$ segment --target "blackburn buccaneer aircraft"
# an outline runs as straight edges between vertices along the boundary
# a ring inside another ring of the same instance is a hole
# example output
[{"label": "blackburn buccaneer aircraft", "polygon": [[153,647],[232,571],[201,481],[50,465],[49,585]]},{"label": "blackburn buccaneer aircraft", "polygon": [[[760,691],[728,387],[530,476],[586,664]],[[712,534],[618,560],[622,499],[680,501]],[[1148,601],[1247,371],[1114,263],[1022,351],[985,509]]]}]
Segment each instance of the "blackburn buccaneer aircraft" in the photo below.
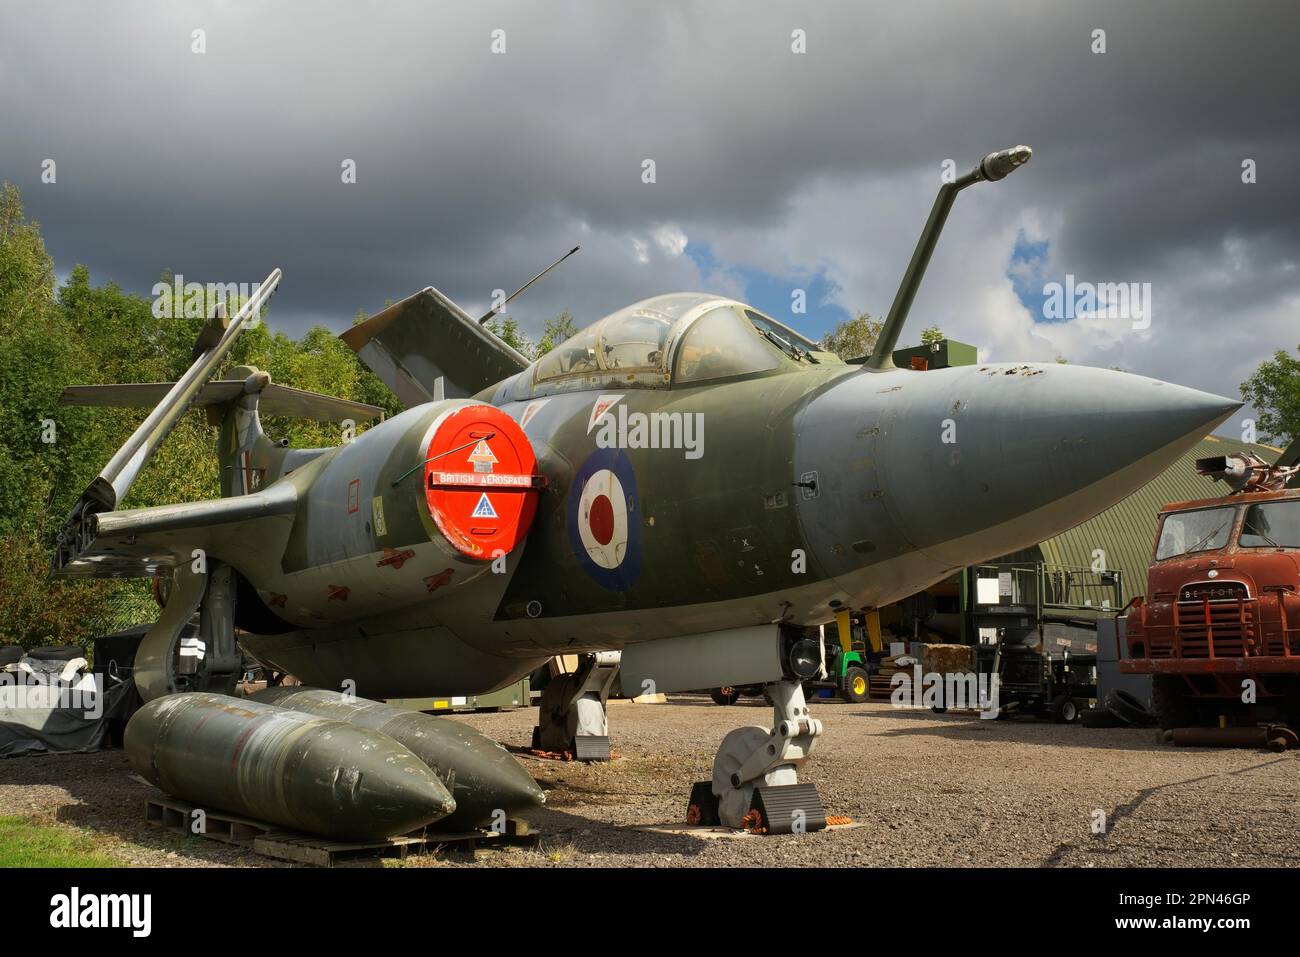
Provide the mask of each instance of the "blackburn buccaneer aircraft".
[{"label": "blackburn buccaneer aircraft", "polygon": [[[712,786],[723,822],[738,826],[756,787],[798,787],[795,770],[812,752],[822,725],[808,714],[800,683],[818,663],[811,630],[843,613],[900,600],[970,564],[1042,541],[1101,512],[1147,482],[1239,406],[1235,401],[1140,376],[1060,364],[988,364],[929,371],[894,369],[890,356],[955,194],[976,182],[1001,179],[1030,158],[1028,147],[988,155],[972,172],[942,187],[872,357],[848,365],[774,319],[729,298],[687,292],[650,298],[601,319],[531,363],[432,287],[350,329],[343,338],[408,407],[337,448],[290,449],[262,434],[258,411],[342,420],[377,417],[378,409],[285,388],[248,366],[216,374],[243,327],[257,316],[281,278],[275,270],[232,319],[215,315],[200,338],[193,367],[175,384],[69,388],[68,402],[153,407],[152,413],[83,495],[61,535],[53,569],[60,576],[158,576],[165,604],[140,648],[136,676],[146,700],[184,690],[227,690],[241,666],[237,643],[262,663],[323,688],[349,687],[370,698],[486,692],[507,685],[557,654],[592,653],[583,672],[548,689],[539,731],[545,748],[604,731],[603,703],[616,668],[627,694],[760,683],[775,707],[774,726],[733,730],[719,747]],[[220,424],[221,499],[142,509],[117,509],[146,460],[190,405],[204,406]],[[202,655],[179,655],[179,637],[197,615]]]}]

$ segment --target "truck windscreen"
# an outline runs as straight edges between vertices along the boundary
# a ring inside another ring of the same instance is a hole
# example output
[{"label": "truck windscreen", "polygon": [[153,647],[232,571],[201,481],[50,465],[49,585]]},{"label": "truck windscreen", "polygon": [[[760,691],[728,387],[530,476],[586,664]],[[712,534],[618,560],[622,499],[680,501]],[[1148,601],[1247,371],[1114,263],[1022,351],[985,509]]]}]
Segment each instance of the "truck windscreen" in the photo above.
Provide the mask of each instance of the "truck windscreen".
[{"label": "truck windscreen", "polygon": [[1250,506],[1246,513],[1240,538],[1240,545],[1246,547],[1300,548],[1300,500],[1257,503]]},{"label": "truck windscreen", "polygon": [[1156,560],[1163,560],[1183,554],[1222,548],[1227,544],[1232,528],[1236,507],[1225,506],[1185,512],[1177,512],[1167,515],[1162,525],[1156,551]]}]

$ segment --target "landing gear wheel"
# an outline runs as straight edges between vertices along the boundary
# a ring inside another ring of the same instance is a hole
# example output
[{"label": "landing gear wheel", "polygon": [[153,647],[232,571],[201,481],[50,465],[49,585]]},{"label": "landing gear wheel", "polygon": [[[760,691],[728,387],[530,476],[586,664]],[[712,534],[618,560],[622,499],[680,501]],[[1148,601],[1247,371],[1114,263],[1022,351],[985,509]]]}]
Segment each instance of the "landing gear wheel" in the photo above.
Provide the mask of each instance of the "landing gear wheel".
[{"label": "landing gear wheel", "polygon": [[711,689],[710,695],[715,704],[727,706],[735,704],[740,696],[740,690],[733,686],[725,686],[717,688]]},{"label": "landing gear wheel", "polygon": [[1162,730],[1195,726],[1199,724],[1196,704],[1190,695],[1185,680],[1179,675],[1155,675],[1152,679],[1152,703],[1158,726]]},{"label": "landing gear wheel", "polygon": [[[604,739],[604,750],[608,750],[608,722],[601,691],[586,691],[588,674],[584,672],[557,676],[543,690],[539,703],[537,731],[534,740],[534,747],[541,750],[556,752],[572,751],[575,755],[579,754],[579,737],[591,743],[597,739]],[[609,760],[609,757],[591,758],[579,757],[579,760]]]},{"label": "landing gear wheel", "polygon": [[1057,723],[1073,723],[1078,719],[1079,713],[1078,708],[1073,699],[1066,695],[1059,695],[1051,702],[1051,713],[1053,720]]},{"label": "landing gear wheel", "polygon": [[864,669],[854,666],[849,666],[845,672],[841,684],[841,693],[844,699],[850,703],[861,703],[868,700],[868,674]]},{"label": "landing gear wheel", "polygon": [[767,729],[756,726],[745,726],[729,732],[720,745],[714,762],[712,780],[713,793],[718,796],[718,810],[721,823],[729,827],[740,828],[742,820],[749,811],[755,785],[789,785],[798,783],[796,769],[791,765],[780,765],[754,780],[743,783],[739,788],[732,785],[732,775],[737,773],[746,760],[758,750],[765,747],[770,735]]}]

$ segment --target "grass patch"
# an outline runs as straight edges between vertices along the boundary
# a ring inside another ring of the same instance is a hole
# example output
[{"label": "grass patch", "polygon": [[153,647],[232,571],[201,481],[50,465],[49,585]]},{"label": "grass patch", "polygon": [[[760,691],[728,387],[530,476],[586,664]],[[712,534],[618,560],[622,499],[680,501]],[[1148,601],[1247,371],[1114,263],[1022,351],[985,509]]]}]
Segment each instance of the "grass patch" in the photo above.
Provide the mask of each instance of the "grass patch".
[{"label": "grass patch", "polygon": [[88,849],[89,842],[82,832],[64,826],[35,823],[23,817],[11,816],[0,816],[0,868],[66,867],[115,867],[120,865],[108,856]]},{"label": "grass patch", "polygon": [[546,850],[545,855],[547,860],[553,863],[562,864],[572,863],[576,859],[578,854],[577,849],[574,845],[570,843],[559,845],[555,845]]}]

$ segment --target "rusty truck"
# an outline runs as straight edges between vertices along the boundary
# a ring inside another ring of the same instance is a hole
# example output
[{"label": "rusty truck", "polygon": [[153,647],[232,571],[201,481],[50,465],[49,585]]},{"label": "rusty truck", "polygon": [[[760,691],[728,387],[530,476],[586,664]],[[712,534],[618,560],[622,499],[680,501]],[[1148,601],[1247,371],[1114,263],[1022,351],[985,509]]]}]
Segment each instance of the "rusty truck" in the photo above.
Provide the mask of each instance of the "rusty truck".
[{"label": "rusty truck", "polygon": [[[1300,471],[1296,465],[1269,464],[1248,453],[1196,460],[1197,472],[1229,485],[1227,496],[1171,503],[1161,510],[1145,596],[1136,596],[1124,610],[1126,651],[1119,664],[1122,673],[1151,675],[1152,704],[1161,729],[1277,721],[1300,729],[1300,488],[1295,488]],[[1294,460],[1299,441],[1278,462]]]}]

